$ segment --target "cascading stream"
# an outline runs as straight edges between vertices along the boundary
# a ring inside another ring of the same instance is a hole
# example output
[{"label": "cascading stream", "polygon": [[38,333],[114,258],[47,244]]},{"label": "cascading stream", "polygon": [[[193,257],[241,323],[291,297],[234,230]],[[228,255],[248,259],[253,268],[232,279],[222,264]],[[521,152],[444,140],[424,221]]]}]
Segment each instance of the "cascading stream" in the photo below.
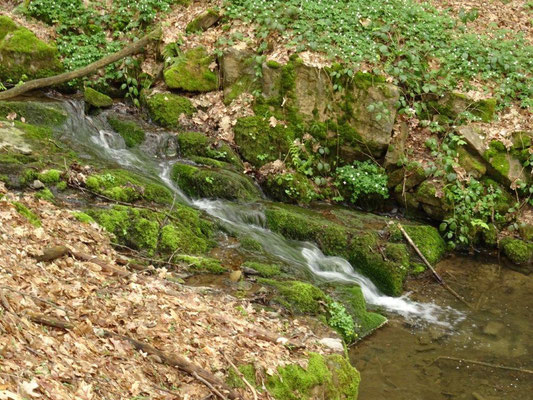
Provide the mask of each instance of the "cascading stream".
[{"label": "cascading stream", "polygon": [[[291,265],[309,273],[313,279],[325,282],[355,283],[361,286],[364,297],[368,304],[381,307],[390,312],[398,314],[411,321],[418,322],[427,322],[448,327],[464,318],[463,314],[451,308],[444,308],[432,303],[422,303],[411,300],[407,294],[400,297],[392,297],[382,294],[370,279],[357,272],[347,260],[339,257],[327,256],[313,243],[288,240],[282,236],[265,228],[265,217],[259,204],[241,205],[226,201],[201,199],[195,200],[188,198],[170,178],[172,162],[157,160],[155,156],[151,156],[144,143],[137,152],[126,148],[123,139],[108,126],[104,114],[93,116],[85,116],[83,103],[74,101],[63,102],[69,114],[69,120],[65,125],[61,139],[75,144],[76,148],[87,152],[86,156],[94,156],[154,179],[158,179],[174,191],[178,200],[186,204],[204,211],[224,224],[232,232],[250,237],[260,242],[266,252]],[[148,134],[147,141],[152,149],[158,147],[163,141],[165,134]]]}]

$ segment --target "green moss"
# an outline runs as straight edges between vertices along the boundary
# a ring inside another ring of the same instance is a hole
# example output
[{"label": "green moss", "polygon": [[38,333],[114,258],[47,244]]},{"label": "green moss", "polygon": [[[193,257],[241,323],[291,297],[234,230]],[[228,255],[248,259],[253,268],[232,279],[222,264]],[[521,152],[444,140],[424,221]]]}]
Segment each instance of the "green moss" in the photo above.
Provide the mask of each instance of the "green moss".
[{"label": "green moss", "polygon": [[487,160],[497,173],[503,175],[501,176],[507,177],[509,172],[510,166],[508,158],[508,154],[506,149],[504,145],[499,141],[492,141],[489,146],[489,150],[488,148],[482,156]]},{"label": "green moss", "polygon": [[36,193],[35,196],[36,199],[41,199],[47,201],[52,202],[55,198],[54,194],[48,188],[44,188]]},{"label": "green moss", "polygon": [[240,239],[240,243],[241,247],[245,249],[250,251],[259,252],[263,251],[263,247],[260,242],[250,237],[245,237]]},{"label": "green moss", "polygon": [[105,170],[100,173],[89,176],[86,180],[86,187],[95,192],[106,196],[118,201],[129,202],[134,202],[140,200],[155,202],[161,204],[166,204],[171,203],[173,199],[173,195],[170,190],[161,184],[152,181],[148,179],[125,170],[114,169],[112,170]]},{"label": "green moss", "polygon": [[492,99],[487,99],[478,101],[474,104],[471,111],[474,115],[478,117],[484,122],[489,122],[493,120],[497,103],[496,100],[491,98]]},{"label": "green moss", "polygon": [[533,243],[528,243],[519,239],[507,238],[503,238],[500,243],[502,249],[507,258],[515,264],[522,264],[531,263],[533,259]]},{"label": "green moss", "polygon": [[107,120],[112,128],[123,137],[125,143],[127,147],[131,148],[140,145],[145,139],[145,133],[143,129],[141,129],[139,125],[133,121],[129,121],[117,118],[110,116],[108,116]]},{"label": "green moss", "polygon": [[89,224],[95,222],[95,220],[89,215],[83,212],[73,212],[73,216],[79,221],[83,223]]},{"label": "green moss", "polygon": [[3,40],[7,33],[11,32],[17,29],[17,25],[9,18],[7,16],[1,15],[0,16],[0,41]]},{"label": "green moss", "polygon": [[201,163],[206,165],[219,166],[224,167],[225,165],[216,163],[217,160],[223,161],[233,165],[238,169],[242,171],[243,167],[242,162],[236,153],[231,148],[228,144],[221,141],[217,143],[212,139],[208,137],[204,134],[199,132],[184,132],[179,134],[177,138],[180,154],[183,157],[189,158],[193,161],[192,157],[202,157]]},{"label": "green moss", "polygon": [[18,82],[24,75],[29,79],[41,78],[57,74],[62,71],[62,67],[58,57],[58,53],[56,47],[48,44],[37,38],[32,32],[25,28],[19,27],[13,31],[12,25],[6,22],[7,20],[3,19],[2,27],[0,27],[0,59],[2,59],[0,66],[0,80],[9,80],[13,82]]},{"label": "green moss", "polygon": [[31,126],[36,125],[40,127],[54,127],[63,124],[67,118],[67,113],[58,105],[54,103],[45,103],[29,101],[0,101],[0,118],[4,117],[13,112],[17,114],[17,118],[24,118],[25,123],[16,123],[16,127],[28,129],[28,133],[34,133],[37,138],[42,138],[51,135],[51,131],[47,131]]},{"label": "green moss", "polygon": [[482,230],[482,236],[483,242],[486,246],[491,247],[497,247],[498,245],[498,234],[499,232],[497,228],[494,224],[490,224],[488,228],[489,229],[486,229]]},{"label": "green moss", "polygon": [[60,182],[56,184],[56,189],[60,191],[63,191],[67,189],[67,182],[63,181]]},{"label": "green moss", "polygon": [[188,98],[169,93],[157,93],[148,97],[146,101],[150,116],[154,122],[164,127],[171,128],[177,128],[179,125],[179,119],[181,115],[191,116],[196,110]]},{"label": "green moss", "polygon": [[212,9],[208,9],[208,10],[192,20],[186,27],[186,33],[195,33],[204,31],[215,23],[219,18],[219,13]]},{"label": "green moss", "polygon": [[271,278],[280,275],[282,271],[280,266],[273,264],[265,264],[251,261],[247,261],[241,266],[245,267],[250,268],[254,270],[262,277],[267,278]]},{"label": "green moss", "polygon": [[86,103],[94,107],[101,108],[110,107],[114,104],[112,98],[104,94],[97,91],[90,87],[86,87],[84,90],[84,99]]},{"label": "green moss", "polygon": [[39,217],[27,207],[23,204],[19,202],[13,202],[13,206],[14,205],[17,212],[21,215],[25,217],[32,225],[36,227],[40,227],[41,225],[41,221]]},{"label": "green moss", "polygon": [[173,60],[173,64],[164,71],[164,78],[168,87],[172,89],[178,89],[193,92],[206,92],[216,90],[219,85],[218,75],[214,72],[210,70],[210,65],[214,62],[214,58],[208,55],[204,47],[198,47],[187,51]]},{"label": "green moss", "polygon": [[240,153],[244,159],[253,165],[258,168],[271,161],[284,158],[294,138],[294,133],[292,129],[279,124],[275,127],[270,126],[268,119],[258,116],[250,116],[238,119],[234,129],[235,137],[235,141],[239,148]]},{"label": "green moss", "polygon": [[[246,364],[244,365],[238,366],[238,370],[251,385],[255,386],[257,385],[256,380],[256,370],[253,364]],[[228,372],[228,376],[226,382],[230,387],[235,388],[244,388],[242,389],[248,388],[244,382],[241,378],[239,374],[231,367]]]},{"label": "green moss", "polygon": [[208,198],[220,198],[242,200],[248,201],[259,198],[260,194],[258,190],[250,179],[244,175],[239,174],[228,170],[217,170],[205,168],[201,168],[189,165],[177,163],[173,166],[171,175],[173,180],[177,182],[178,186],[188,195],[193,197]]},{"label": "green moss", "polygon": [[[205,253],[210,247],[210,243],[206,236],[204,235],[196,229],[196,233],[190,226],[165,225],[161,230],[159,245],[160,251],[164,253],[173,254],[176,252],[191,254],[198,254]],[[193,223],[193,228],[197,227],[197,225]]]},{"label": "green moss", "polygon": [[318,398],[332,400],[357,399],[360,376],[357,370],[346,359],[339,355],[322,356],[315,353],[310,353],[308,365],[306,369],[294,364],[283,367],[278,367],[276,375],[267,377],[266,386],[269,392],[276,400],[305,400]]},{"label": "green moss", "polygon": [[349,287],[342,287],[338,289],[338,294],[342,302],[345,306],[348,312],[354,319],[356,332],[359,338],[362,338],[368,335],[383,325],[387,322],[387,318],[377,313],[367,311],[366,301],[365,300],[361,288],[358,286],[351,286]]},{"label": "green moss", "polygon": [[265,180],[262,185],[267,195],[274,200],[290,203],[307,204],[316,198],[317,195],[314,187],[309,179],[305,175],[298,173],[282,173],[284,174],[269,175]]},{"label": "green moss", "polygon": [[278,291],[278,296],[274,299],[283,306],[292,312],[305,313],[316,315],[321,314],[322,312],[320,303],[326,301],[326,296],[322,290],[308,283],[297,281],[276,281],[271,279],[261,278],[257,282],[274,287]]},{"label": "green moss", "polygon": [[38,174],[37,175],[37,179],[39,180],[43,183],[48,185],[52,185],[58,183],[61,179],[61,171],[54,169],[50,169]]},{"label": "green moss", "polygon": [[435,265],[443,256],[446,250],[446,246],[444,241],[436,228],[428,225],[404,225],[405,230],[430,264]]},{"label": "green moss", "polygon": [[177,261],[187,263],[189,271],[194,272],[202,272],[216,274],[221,274],[228,271],[221,265],[220,261],[212,258],[191,256],[185,255],[180,255],[176,257]]},{"label": "green moss", "polygon": [[426,267],[425,264],[416,262],[412,262],[410,265],[410,273],[411,275],[416,276],[426,271]]},{"label": "green moss", "polygon": [[282,67],[282,65],[276,61],[272,60],[268,60],[266,63],[266,65],[270,68],[274,69],[278,69]]},{"label": "green moss", "polygon": [[520,235],[524,240],[528,241],[533,242],[533,224],[523,223],[519,226],[519,231]]},{"label": "green moss", "polygon": [[486,167],[484,163],[479,159],[471,154],[466,150],[462,147],[459,147],[458,152],[458,160],[460,165],[469,173],[475,177],[478,178],[482,176],[486,173]]},{"label": "green moss", "polygon": [[468,112],[479,118],[484,122],[489,122],[494,118],[495,110],[497,104],[495,99],[488,99],[477,101],[473,101],[463,94],[454,92],[446,94],[440,101],[428,101],[429,107],[444,118],[445,122],[456,122],[463,112]]},{"label": "green moss", "polygon": [[192,157],[188,157],[188,159],[196,164],[204,166],[212,167],[220,169],[231,168],[231,165],[225,162],[220,161],[210,158],[206,157],[194,156],[190,156]]}]

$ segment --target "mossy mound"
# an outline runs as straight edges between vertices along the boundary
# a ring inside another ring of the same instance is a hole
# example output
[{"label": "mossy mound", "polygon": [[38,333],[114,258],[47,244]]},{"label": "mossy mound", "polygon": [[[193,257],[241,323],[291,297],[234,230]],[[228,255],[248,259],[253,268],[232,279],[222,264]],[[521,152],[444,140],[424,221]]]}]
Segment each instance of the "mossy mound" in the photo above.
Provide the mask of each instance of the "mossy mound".
[{"label": "mossy mound", "polygon": [[195,256],[184,255],[180,255],[175,257],[175,261],[181,262],[187,264],[187,269],[191,272],[197,273],[199,272],[215,274],[221,274],[228,271],[226,268],[222,266],[220,261],[212,258]]},{"label": "mossy mound", "polygon": [[145,252],[150,255],[157,253],[164,255],[173,254],[178,252],[192,254],[201,254],[206,252],[212,245],[210,238],[212,234],[212,224],[201,218],[199,212],[189,207],[182,205],[175,205],[171,220],[161,228],[160,222],[165,220],[165,215],[148,210],[122,206],[115,206],[111,209],[102,210],[94,209],[86,211],[92,218],[109,232],[113,234],[117,243]]},{"label": "mossy mound", "polygon": [[164,204],[170,204],[173,200],[173,196],[170,190],[161,184],[157,183],[128,171],[119,169],[105,170],[97,174],[90,175],[86,180],[86,187],[95,192],[104,195],[114,200],[132,203],[139,200],[149,201]]},{"label": "mossy mound", "polygon": [[435,265],[442,257],[446,250],[446,245],[444,240],[440,235],[437,229],[428,225],[404,225],[405,230],[430,264]]},{"label": "mossy mound", "polygon": [[104,108],[113,106],[113,101],[111,97],[110,97],[105,94],[101,93],[94,89],[90,87],[86,87],[84,90],[84,98],[85,102],[91,106],[98,108]]},{"label": "mossy mound", "polygon": [[145,138],[145,132],[136,122],[124,119],[111,116],[108,116],[107,119],[108,122],[113,129],[122,136],[127,147],[131,148],[139,145],[144,142]]},{"label": "mossy mound", "polygon": [[280,275],[282,271],[280,265],[259,263],[260,262],[247,261],[241,266],[252,269],[257,272],[259,276],[266,278],[271,278]]},{"label": "mossy mound", "polygon": [[533,243],[528,243],[519,239],[507,238],[501,239],[500,245],[504,253],[510,261],[511,260],[514,264],[522,265],[520,264],[531,264],[533,261]]},{"label": "mossy mound", "polygon": [[164,71],[164,78],[166,83],[169,88],[193,92],[209,92],[217,89],[219,85],[218,75],[210,69],[210,65],[214,62],[214,58],[207,53],[204,47],[197,47],[187,51],[174,59],[172,65]]},{"label": "mossy mound", "polygon": [[0,81],[8,81],[16,83],[24,77],[27,79],[36,79],[56,75],[61,72],[63,68],[59,60],[57,48],[54,45],[48,44],[36,37],[34,33],[27,29],[22,27],[18,27],[15,23],[5,16],[1,16],[0,23]]},{"label": "mossy mound", "polygon": [[258,168],[271,161],[284,158],[295,136],[292,129],[279,124],[274,127],[271,126],[268,119],[260,116],[251,116],[238,119],[234,128],[235,138],[235,142],[239,147],[239,151],[243,158],[254,166]]},{"label": "mossy mound", "polygon": [[314,353],[310,353],[308,365],[306,369],[294,364],[277,368],[277,374],[267,377],[266,387],[273,397],[278,400],[306,400],[310,399],[349,400],[357,399],[360,380],[359,372],[343,357],[339,355],[324,356]]},{"label": "mossy mound", "polygon": [[260,193],[250,178],[232,171],[220,169],[213,169],[197,167],[185,164],[178,163],[173,166],[171,174],[172,178],[185,193],[191,197],[204,198],[221,198],[235,200],[251,201],[260,198]]},{"label": "mossy mound", "polygon": [[0,101],[0,119],[5,117],[11,113],[16,113],[17,119],[24,118],[26,124],[49,127],[54,127],[59,126],[65,122],[67,118],[67,113],[56,103],[48,103],[28,101]]},{"label": "mossy mound", "polygon": [[214,140],[199,132],[182,132],[177,137],[180,154],[183,157],[188,158],[195,162],[191,157],[202,157],[202,161],[197,159],[201,163],[207,165],[217,166],[216,163],[209,162],[207,159],[226,162],[236,167],[237,169],[242,170],[243,166],[242,162],[239,157],[227,143],[221,142],[215,143]]},{"label": "mossy mound", "polygon": [[359,339],[363,338],[382,326],[387,322],[387,318],[377,313],[367,311],[366,303],[361,288],[358,286],[353,286],[349,287],[342,287],[337,290],[338,295],[349,314],[353,317],[355,325],[355,329]]},{"label": "mossy mound", "polygon": [[89,215],[83,212],[73,212],[73,216],[79,221],[83,223],[90,224],[95,222],[95,220]]},{"label": "mossy mound", "polygon": [[323,291],[309,283],[298,281],[278,281],[264,278],[260,278],[257,282],[274,287],[279,294],[273,300],[292,312],[299,313],[304,313],[314,315],[322,314],[321,303],[325,303],[327,298]]},{"label": "mossy mound", "polygon": [[317,195],[314,187],[310,180],[305,175],[298,173],[291,173],[287,172],[282,174],[268,175],[261,185],[268,197],[274,200],[290,203],[308,204],[315,199]]},{"label": "mossy mound", "polygon": [[[265,211],[268,228],[290,239],[315,242],[325,254],[345,257],[356,268],[372,279],[377,286],[385,293],[391,295],[398,295],[402,293],[404,280],[406,279],[410,263],[410,255],[405,244],[386,243],[377,232],[386,228],[387,220],[381,217],[362,214],[345,210],[334,212],[325,216],[317,212],[286,205],[272,204]],[[428,227],[426,231],[434,241],[429,241],[425,250],[433,260],[442,255],[444,243],[434,228]],[[428,246],[436,246],[435,250]]]},{"label": "mossy mound", "polygon": [[151,119],[156,123],[164,127],[171,128],[178,128],[180,116],[183,115],[191,116],[196,110],[188,98],[170,93],[157,93],[147,97],[146,102]]}]

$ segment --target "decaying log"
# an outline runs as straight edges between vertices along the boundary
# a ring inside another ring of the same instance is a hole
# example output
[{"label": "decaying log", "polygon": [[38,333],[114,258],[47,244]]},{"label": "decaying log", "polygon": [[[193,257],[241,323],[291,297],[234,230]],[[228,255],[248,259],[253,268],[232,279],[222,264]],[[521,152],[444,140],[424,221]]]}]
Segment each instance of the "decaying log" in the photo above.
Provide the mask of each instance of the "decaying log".
[{"label": "decaying log", "polygon": [[161,28],[157,28],[137,41],[126,46],[121,50],[86,66],[73,71],[67,72],[50,77],[32,80],[0,93],[0,100],[6,100],[23,94],[29,91],[57,85],[63,83],[89,75],[104,67],[130,55],[137,53],[143,49],[151,40],[159,38],[162,32]]}]

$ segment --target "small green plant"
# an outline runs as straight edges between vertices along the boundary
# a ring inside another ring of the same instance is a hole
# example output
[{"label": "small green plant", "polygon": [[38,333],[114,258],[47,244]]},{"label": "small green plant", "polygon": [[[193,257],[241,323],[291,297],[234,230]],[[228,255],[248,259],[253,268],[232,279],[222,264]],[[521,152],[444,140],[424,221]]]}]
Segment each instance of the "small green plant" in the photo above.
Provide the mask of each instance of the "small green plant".
[{"label": "small green plant", "polygon": [[349,165],[337,168],[336,173],[335,184],[341,194],[334,199],[337,201],[343,201],[344,197],[341,193],[347,193],[349,197],[350,202],[357,203],[361,198],[376,195],[384,200],[389,197],[387,185],[388,178],[383,168],[370,161],[355,161],[353,165]]},{"label": "small green plant", "polygon": [[348,344],[354,342],[357,337],[355,330],[355,324],[352,317],[347,312],[344,306],[340,303],[332,301],[328,305],[328,325],[337,331],[342,337],[344,341]]}]

